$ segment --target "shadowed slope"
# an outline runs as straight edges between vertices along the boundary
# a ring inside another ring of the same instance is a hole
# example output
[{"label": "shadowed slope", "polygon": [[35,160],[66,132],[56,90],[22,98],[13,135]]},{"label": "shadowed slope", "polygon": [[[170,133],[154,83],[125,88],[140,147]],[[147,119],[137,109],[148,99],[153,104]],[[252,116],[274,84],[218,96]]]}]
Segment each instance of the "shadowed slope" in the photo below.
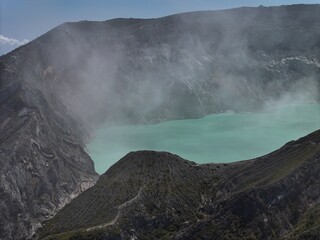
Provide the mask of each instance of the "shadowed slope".
[{"label": "shadowed slope", "polygon": [[257,159],[228,164],[209,164],[199,165],[168,153],[162,152],[142,151],[129,153],[102,175],[96,185],[79,196],[49,221],[41,231],[41,235],[46,239],[65,238],[80,239],[86,237],[125,239],[132,237],[151,239],[166,238],[191,239],[263,239],[284,237],[290,234],[295,225],[302,232],[305,210],[312,208],[319,198],[320,171],[320,130],[298,140],[290,142],[280,149],[272,153]]}]

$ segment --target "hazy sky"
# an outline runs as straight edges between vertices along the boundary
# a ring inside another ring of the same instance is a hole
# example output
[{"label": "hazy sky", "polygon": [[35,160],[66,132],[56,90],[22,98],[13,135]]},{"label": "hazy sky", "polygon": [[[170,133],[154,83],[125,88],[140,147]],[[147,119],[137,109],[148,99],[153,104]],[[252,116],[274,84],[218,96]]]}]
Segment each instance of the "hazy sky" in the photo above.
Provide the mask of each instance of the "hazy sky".
[{"label": "hazy sky", "polygon": [[150,18],[163,16],[181,12],[201,10],[211,10],[231,8],[245,6],[257,6],[262,5],[267,6],[302,3],[320,3],[320,0],[297,1],[293,0],[199,0],[0,0],[0,55],[9,51],[43,34],[59,24],[68,21],[91,20],[105,20],[118,17]]}]

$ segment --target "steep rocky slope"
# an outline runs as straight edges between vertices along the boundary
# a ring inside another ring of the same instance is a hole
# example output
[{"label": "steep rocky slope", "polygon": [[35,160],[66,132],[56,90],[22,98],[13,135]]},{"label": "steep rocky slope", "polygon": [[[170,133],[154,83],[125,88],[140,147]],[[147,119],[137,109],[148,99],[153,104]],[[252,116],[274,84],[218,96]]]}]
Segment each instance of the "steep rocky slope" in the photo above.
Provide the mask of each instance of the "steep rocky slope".
[{"label": "steep rocky slope", "polygon": [[[91,159],[83,148],[93,130],[102,122],[121,122],[139,123],[163,121],[169,119],[197,117],[230,109],[237,110],[254,110],[271,101],[283,100],[319,100],[320,42],[320,5],[296,5],[278,7],[244,8],[221,11],[211,11],[179,14],[157,19],[118,19],[102,22],[90,22],[66,23],[59,26],[26,45],[0,58],[0,214],[0,239],[23,238],[31,236],[41,221],[55,214],[59,208],[79,193],[93,184],[97,178]],[[139,189],[133,188],[132,197],[139,193]],[[193,197],[198,200],[198,195]]]},{"label": "steep rocky slope", "polygon": [[77,124],[56,105],[48,103],[43,93],[24,82],[18,67],[9,64],[1,65],[0,76],[0,206],[0,239],[25,239],[32,236],[36,228],[40,227],[40,222],[53,216],[56,212],[73,198],[94,184],[98,176],[94,170],[93,162],[84,149],[84,144],[81,136],[84,135]]},{"label": "steep rocky slope", "polygon": [[298,140],[290,142],[278,150],[267,155],[256,159],[229,164],[205,164],[199,165],[168,153],[162,152],[143,151],[130,153],[123,158],[102,175],[95,186],[84,192],[58,213],[52,220],[48,221],[40,233],[42,239],[278,239],[291,238],[304,239],[315,239],[320,234],[318,225],[320,190],[320,130]]}]

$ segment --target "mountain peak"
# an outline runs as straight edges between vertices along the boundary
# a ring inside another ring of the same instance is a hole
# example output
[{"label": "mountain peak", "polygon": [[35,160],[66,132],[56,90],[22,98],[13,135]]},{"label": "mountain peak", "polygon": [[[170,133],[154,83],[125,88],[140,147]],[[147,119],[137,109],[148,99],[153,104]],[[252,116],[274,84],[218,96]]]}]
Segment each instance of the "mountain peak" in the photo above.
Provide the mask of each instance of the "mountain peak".
[{"label": "mountain peak", "polygon": [[183,159],[177,155],[167,152],[161,151],[143,150],[138,151],[134,151],[129,153],[122,158],[108,170],[104,175],[107,175],[114,171],[117,172],[128,171],[134,173],[135,168],[142,169],[150,169],[148,170],[155,169],[161,171],[175,165],[187,164],[194,165],[195,163]]}]

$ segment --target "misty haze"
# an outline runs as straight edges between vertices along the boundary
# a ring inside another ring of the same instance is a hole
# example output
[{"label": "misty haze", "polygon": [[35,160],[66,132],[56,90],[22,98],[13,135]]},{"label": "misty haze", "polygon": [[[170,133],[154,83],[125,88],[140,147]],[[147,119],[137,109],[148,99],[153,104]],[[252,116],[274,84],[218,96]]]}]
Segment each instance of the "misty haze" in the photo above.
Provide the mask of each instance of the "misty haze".
[{"label": "misty haze", "polygon": [[295,5],[268,7],[244,7],[225,10],[189,12],[157,18],[118,18],[105,21],[84,21],[63,23],[32,41],[21,41],[1,35],[0,44],[8,42],[21,46],[0,58],[0,239],[254,239],[318,239],[320,235],[320,130],[320,5]]}]

